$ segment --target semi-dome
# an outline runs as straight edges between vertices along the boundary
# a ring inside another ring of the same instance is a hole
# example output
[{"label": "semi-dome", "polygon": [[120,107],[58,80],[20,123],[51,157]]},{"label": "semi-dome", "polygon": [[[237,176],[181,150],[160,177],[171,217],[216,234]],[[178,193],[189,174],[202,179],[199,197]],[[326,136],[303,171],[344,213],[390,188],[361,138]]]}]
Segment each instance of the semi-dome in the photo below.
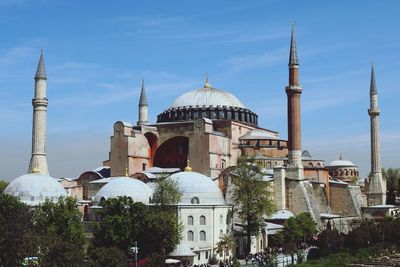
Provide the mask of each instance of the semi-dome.
[{"label": "semi-dome", "polygon": [[67,193],[63,187],[56,179],[49,176],[36,173],[32,173],[30,174],[26,174],[19,177],[10,182],[10,184],[5,188],[4,193],[15,197],[29,206],[36,206],[42,203],[47,199],[51,201],[57,201],[61,197],[66,197]]},{"label": "semi-dome", "polygon": [[258,118],[257,114],[246,108],[238,98],[231,93],[218,89],[212,87],[207,79],[203,88],[197,89],[186,93],[178,97],[169,108],[157,116],[157,122],[167,122],[192,121],[198,118],[208,118],[214,120],[233,120],[252,125],[258,125]]},{"label": "semi-dome", "polygon": [[93,201],[94,204],[99,204],[101,200],[106,200],[110,198],[116,198],[122,196],[130,197],[135,202],[141,202],[145,204],[149,204],[150,199],[153,193],[152,189],[146,184],[138,179],[126,177],[115,177],[109,182],[100,189],[96,194]]},{"label": "semi-dome", "polygon": [[167,178],[177,182],[183,194],[180,204],[189,204],[212,205],[224,205],[225,203],[221,192],[217,185],[211,179],[211,178],[199,173],[195,172],[180,172],[174,174]]}]

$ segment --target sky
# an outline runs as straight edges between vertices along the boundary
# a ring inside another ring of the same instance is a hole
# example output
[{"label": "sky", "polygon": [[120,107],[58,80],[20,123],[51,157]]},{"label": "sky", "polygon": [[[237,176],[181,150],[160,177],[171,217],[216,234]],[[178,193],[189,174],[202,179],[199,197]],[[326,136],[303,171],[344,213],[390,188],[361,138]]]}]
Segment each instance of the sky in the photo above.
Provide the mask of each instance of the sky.
[{"label": "sky", "polygon": [[31,150],[32,104],[34,76],[42,47],[43,48],[48,79],[47,94],[49,101],[47,116],[47,152],[50,174],[54,177],[76,177],[83,172],[100,166],[108,157],[114,122],[121,120],[136,124],[141,80],[144,79],[149,105],[149,117],[151,122],[181,94],[203,86],[206,72],[213,87],[233,93],[250,109],[258,114],[260,127],[279,131],[281,138],[287,138],[286,103],[285,87],[287,83],[291,21],[295,19],[297,44],[300,67],[300,81],[303,87],[301,99],[302,111],[302,146],[315,157],[325,159],[327,164],[341,155],[359,166],[362,179],[368,174],[370,169],[369,102],[370,67],[374,63],[379,97],[382,163],[384,168],[399,167],[400,137],[399,101],[400,97],[400,42],[398,13],[400,1],[376,1],[370,0],[348,1],[289,1],[285,0],[267,1],[217,1],[213,0],[157,1],[0,0],[0,106],[0,179],[11,180],[27,172]]}]

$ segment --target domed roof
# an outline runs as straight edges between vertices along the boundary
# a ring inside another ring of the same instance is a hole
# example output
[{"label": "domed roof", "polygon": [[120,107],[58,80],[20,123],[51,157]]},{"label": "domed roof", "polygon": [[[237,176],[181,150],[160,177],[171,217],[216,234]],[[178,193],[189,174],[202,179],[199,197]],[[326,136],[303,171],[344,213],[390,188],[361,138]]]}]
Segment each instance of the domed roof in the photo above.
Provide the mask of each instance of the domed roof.
[{"label": "domed roof", "polygon": [[153,193],[151,188],[143,182],[139,180],[134,178],[124,177],[116,177],[109,182],[100,189],[96,194],[93,201],[96,205],[103,199],[116,198],[120,196],[124,196],[131,197],[134,202],[141,202],[145,204],[149,204],[149,200]]},{"label": "domed roof", "polygon": [[185,107],[192,106],[190,107],[201,106],[211,107],[224,106],[242,108],[246,108],[239,99],[230,93],[211,87],[211,86],[207,79],[204,87],[193,91],[188,92],[178,97],[170,107],[171,108]]},{"label": "domed roof", "polygon": [[216,183],[211,180],[211,178],[199,173],[195,172],[180,172],[174,174],[167,178],[177,182],[182,190],[183,194],[180,204],[189,204],[212,205],[224,205],[225,203],[221,192]]},{"label": "domed roof", "polygon": [[30,206],[36,206],[42,203],[47,199],[51,201],[57,201],[61,197],[66,197],[67,193],[63,187],[55,178],[37,173],[32,173],[30,174],[26,174],[19,177],[10,182],[10,184],[5,188],[4,193],[16,197],[21,201]]},{"label": "domed roof", "polygon": [[345,166],[352,167],[356,167],[356,165],[350,161],[348,160],[344,160],[342,157],[342,155],[341,156],[340,154],[339,159],[331,161],[327,167],[336,167]]}]

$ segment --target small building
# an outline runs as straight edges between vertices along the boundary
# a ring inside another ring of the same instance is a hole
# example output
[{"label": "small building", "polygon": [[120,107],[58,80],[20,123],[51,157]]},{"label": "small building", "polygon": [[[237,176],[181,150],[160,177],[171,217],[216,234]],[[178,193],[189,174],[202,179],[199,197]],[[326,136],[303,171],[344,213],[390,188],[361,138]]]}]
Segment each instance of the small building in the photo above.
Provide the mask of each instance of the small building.
[{"label": "small building", "polygon": [[389,217],[395,218],[399,217],[400,213],[400,207],[392,205],[377,205],[373,206],[369,206],[363,207],[361,208],[362,212],[363,219],[370,221],[379,221]]},{"label": "small building", "polygon": [[343,159],[342,155],[340,155],[338,159],[331,162],[327,165],[328,171],[329,169],[329,174],[333,179],[337,179],[351,184],[356,184],[359,178],[359,170],[357,165],[356,165],[352,162],[348,160]]}]

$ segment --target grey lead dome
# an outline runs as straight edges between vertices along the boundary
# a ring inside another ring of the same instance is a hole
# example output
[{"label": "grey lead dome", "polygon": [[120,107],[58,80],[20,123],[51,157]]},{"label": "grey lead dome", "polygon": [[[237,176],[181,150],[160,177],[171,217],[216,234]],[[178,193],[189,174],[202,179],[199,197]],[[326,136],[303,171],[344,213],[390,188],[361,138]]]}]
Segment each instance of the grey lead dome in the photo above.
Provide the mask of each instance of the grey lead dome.
[{"label": "grey lead dome", "polygon": [[237,97],[230,93],[214,88],[208,87],[204,87],[184,94],[178,97],[170,107],[170,108],[187,107],[194,107],[198,106],[202,107],[203,106],[210,107],[225,106],[229,107],[246,108]]},{"label": "grey lead dome", "polygon": [[58,200],[61,197],[66,197],[67,193],[63,187],[55,178],[37,173],[31,174],[26,174],[19,177],[15,179],[5,188],[4,193],[15,197],[29,206],[36,206],[43,203],[47,199],[54,202]]}]

